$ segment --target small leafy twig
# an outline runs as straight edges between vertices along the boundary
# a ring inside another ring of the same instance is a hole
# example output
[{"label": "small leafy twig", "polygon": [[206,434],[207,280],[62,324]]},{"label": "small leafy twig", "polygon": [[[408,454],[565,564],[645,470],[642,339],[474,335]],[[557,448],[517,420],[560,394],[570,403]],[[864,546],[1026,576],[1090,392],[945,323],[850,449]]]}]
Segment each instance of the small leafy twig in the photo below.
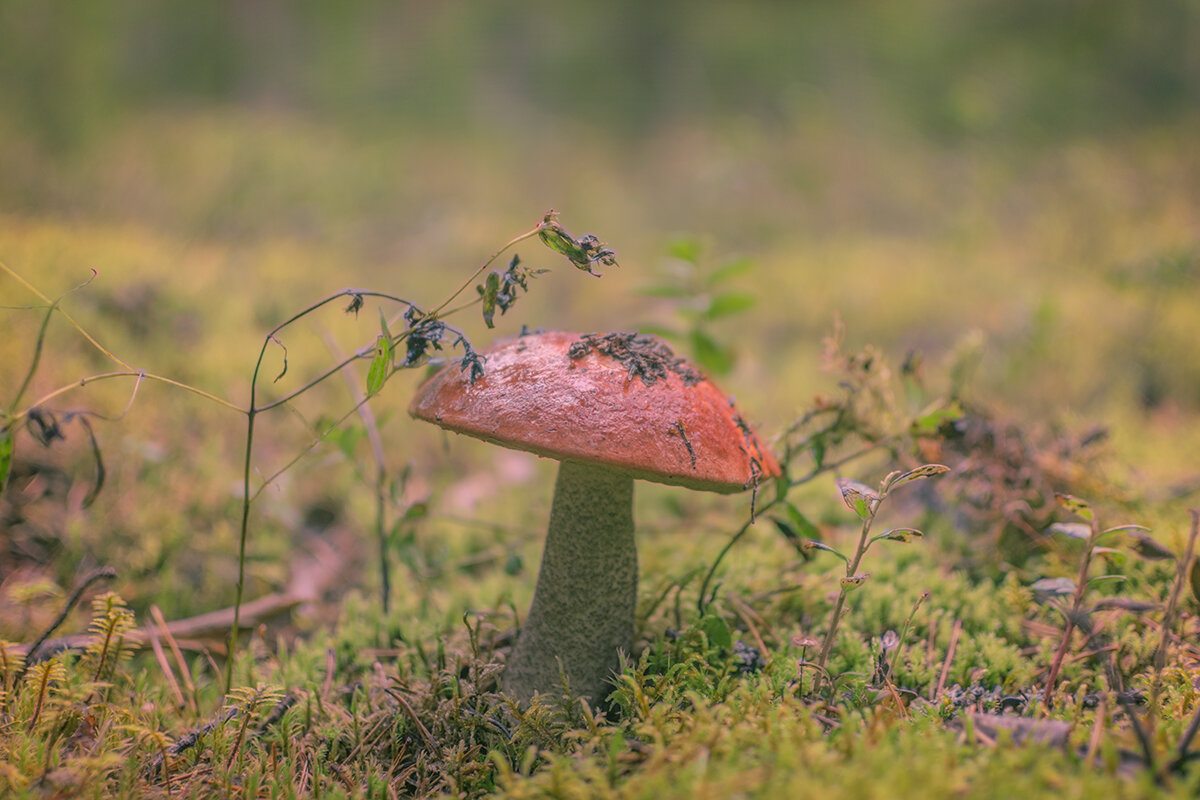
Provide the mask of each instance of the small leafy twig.
[{"label": "small leafy twig", "polygon": [[811,545],[833,553],[845,562],[845,573],[840,582],[839,592],[830,616],[830,620],[817,662],[819,669],[825,670],[835,639],[846,598],[850,592],[864,584],[870,577],[869,573],[858,571],[872,543],[882,540],[906,542],[922,536],[921,532],[911,528],[893,528],[871,537],[871,529],[881,504],[897,486],[913,481],[942,474],[949,471],[949,467],[937,464],[928,464],[906,472],[894,471],[881,482],[877,491],[859,482],[845,478],[837,479],[836,484],[844,505],[861,519],[860,532],[853,555],[848,557],[828,545],[813,541]]},{"label": "small leafy twig", "polygon": [[1192,564],[1200,532],[1200,510],[1189,509],[1191,520],[1189,533],[1183,557],[1176,562],[1176,577],[1172,587],[1167,606],[1163,616],[1160,641],[1155,653],[1154,665],[1157,685],[1165,665],[1168,646],[1179,600],[1188,577],[1189,569]]},{"label": "small leafy twig", "polygon": [[1150,560],[1174,559],[1174,554],[1146,534],[1144,525],[1127,524],[1101,529],[1095,514],[1086,501],[1068,494],[1058,493],[1056,497],[1060,505],[1085,522],[1056,523],[1050,526],[1051,532],[1086,542],[1081,556],[1077,578],[1073,581],[1067,578],[1046,578],[1032,584],[1035,592],[1053,597],[1071,595],[1071,601],[1068,607],[1057,606],[1064,617],[1064,626],[1061,640],[1050,665],[1043,691],[1047,705],[1051,705],[1060,670],[1076,628],[1090,624],[1091,613],[1102,605],[1120,608],[1121,604],[1110,599],[1090,608],[1085,606],[1085,599],[1089,588],[1099,583],[1125,580],[1123,575],[1108,575],[1090,576],[1091,565],[1095,555],[1101,552],[1112,552],[1112,548],[1099,547],[1100,542],[1108,536],[1127,531],[1134,540],[1132,552],[1142,558]]}]

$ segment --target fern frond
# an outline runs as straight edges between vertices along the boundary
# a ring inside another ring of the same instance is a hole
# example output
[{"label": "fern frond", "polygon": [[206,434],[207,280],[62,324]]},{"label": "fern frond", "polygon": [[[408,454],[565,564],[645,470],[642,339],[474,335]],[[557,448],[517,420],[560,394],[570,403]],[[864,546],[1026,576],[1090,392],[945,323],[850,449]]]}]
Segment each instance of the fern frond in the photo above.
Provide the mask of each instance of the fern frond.
[{"label": "fern frond", "polygon": [[33,693],[35,698],[34,707],[27,726],[27,731],[33,731],[36,726],[46,702],[53,687],[66,682],[67,676],[66,670],[60,658],[54,658],[34,665],[26,673],[24,679],[25,690]]},{"label": "fern frond", "polygon": [[114,592],[107,592],[96,597],[92,603],[93,617],[89,626],[89,631],[93,637],[87,648],[86,658],[95,663],[91,680],[98,681],[112,675],[118,662],[130,655],[132,651],[126,640],[128,634],[135,626],[135,618],[121,597]]},{"label": "fern frond", "polygon": [[14,690],[18,677],[24,668],[25,654],[19,650],[17,644],[8,640],[0,639],[0,709],[6,708],[6,699]]}]

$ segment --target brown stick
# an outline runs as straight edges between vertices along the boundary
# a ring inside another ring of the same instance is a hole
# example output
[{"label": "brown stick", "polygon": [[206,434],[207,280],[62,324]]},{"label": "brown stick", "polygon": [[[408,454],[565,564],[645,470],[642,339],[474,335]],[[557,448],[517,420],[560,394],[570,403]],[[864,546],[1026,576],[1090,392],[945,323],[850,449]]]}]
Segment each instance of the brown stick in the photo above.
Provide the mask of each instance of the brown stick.
[{"label": "brown stick", "polygon": [[946,654],[935,690],[930,699],[935,700],[942,692],[944,688],[962,630],[962,624],[961,619],[957,618],[954,621]]},{"label": "brown stick", "polygon": [[167,622],[159,606],[155,604],[150,607],[150,612],[155,624],[166,640],[171,650],[181,677],[188,694],[187,704],[192,712],[198,712],[198,702],[196,688],[192,676],[190,666],[185,659],[176,639],[170,632]]}]

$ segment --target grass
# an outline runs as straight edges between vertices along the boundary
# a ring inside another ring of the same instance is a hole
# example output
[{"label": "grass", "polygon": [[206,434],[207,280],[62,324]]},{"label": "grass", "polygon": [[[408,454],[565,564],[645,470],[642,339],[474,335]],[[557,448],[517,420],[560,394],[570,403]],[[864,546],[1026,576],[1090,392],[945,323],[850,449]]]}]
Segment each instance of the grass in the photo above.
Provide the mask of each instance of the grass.
[{"label": "grass", "polygon": [[[1200,770],[1176,759],[1196,716],[1197,600],[1186,568],[1139,559],[1130,540],[1105,541],[1089,572],[1124,578],[1058,599],[1033,587],[1045,579],[1078,578],[1082,541],[1054,534],[1052,525],[1081,521],[1054,501],[1056,491],[1084,497],[1106,524],[1138,523],[1179,557],[1188,545],[1199,364],[1187,344],[1200,334],[1191,301],[1197,270],[1194,123],[1021,152],[1020,159],[963,143],[947,152],[815,125],[787,145],[765,129],[664,130],[623,155],[585,132],[559,157],[580,165],[570,188],[545,171],[538,191],[495,164],[523,162],[507,140],[414,139],[391,148],[307,120],[187,110],[144,117],[95,145],[89,168],[61,179],[76,189],[67,210],[0,216],[1,259],[51,298],[100,273],[61,306],[110,351],[148,370],[251,408],[248,376],[265,332],[320,297],[348,285],[374,285],[427,301],[451,294],[494,247],[560,195],[571,221],[601,231],[618,246],[622,266],[598,280],[559,268],[533,282],[497,333],[525,324],[589,329],[675,326],[691,355],[700,329],[733,363],[724,384],[786,457],[795,487],[763,487],[749,526],[748,501],[693,496],[655,485],[638,486],[642,567],[637,644],[606,709],[552,700],[519,709],[495,691],[511,628],[528,605],[549,498],[548,465],[459,440],[447,440],[402,417],[417,375],[399,373],[379,389],[371,422],[352,416],[257,499],[247,531],[245,598],[285,596],[326,565],[316,594],[244,634],[237,662],[225,662],[223,630],[187,639],[155,628],[159,646],[132,652],[126,607],[141,627],[230,606],[237,596],[245,416],[165,385],[101,382],[54,398],[58,414],[85,407],[113,418],[92,422],[102,452],[105,485],[89,507],[84,502],[97,482],[85,431],[68,427],[66,441],[44,449],[20,429],[12,479],[0,505],[0,786],[14,796],[1090,796],[1116,781],[1128,797],[1195,796]],[[951,472],[896,493],[873,532],[911,525],[924,542],[878,541],[865,562],[871,578],[843,595],[844,564],[810,541],[854,554],[863,521],[841,502],[835,478],[873,485],[893,470],[945,463]],[[378,313],[333,313],[287,334],[288,376],[271,349],[262,391],[279,398],[337,357],[378,341]],[[358,399],[353,388],[324,382],[256,429],[252,475],[257,482],[284,466]],[[0,387],[6,404],[27,370],[45,309],[7,276],[1,281]],[[106,369],[95,348],[55,315],[27,400]],[[59,632],[90,632],[78,649],[22,665],[15,642],[28,644],[51,626],[73,588],[97,566],[111,566]],[[753,296],[737,313],[707,317],[713,299],[702,280],[675,295],[645,288],[675,284],[748,255],[752,263],[722,289]],[[385,455],[387,526],[380,528],[373,426]],[[381,529],[394,586],[385,612],[377,554]],[[540,245],[520,249],[530,266],[560,266]],[[474,311],[463,327],[481,344],[492,335]],[[1173,634],[1161,622],[1180,573]],[[834,470],[821,468],[872,444],[884,444]]]}]

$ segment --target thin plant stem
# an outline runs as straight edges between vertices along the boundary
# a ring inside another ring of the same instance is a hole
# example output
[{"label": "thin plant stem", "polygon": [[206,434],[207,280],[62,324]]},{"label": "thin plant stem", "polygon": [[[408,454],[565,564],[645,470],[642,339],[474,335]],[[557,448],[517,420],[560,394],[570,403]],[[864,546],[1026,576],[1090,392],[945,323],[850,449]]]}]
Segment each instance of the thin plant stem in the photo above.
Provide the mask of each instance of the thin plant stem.
[{"label": "thin plant stem", "polygon": [[84,338],[109,359],[129,370],[134,370],[133,366],[117,356],[106,348],[84,328],[67,312],[57,307],[57,301],[53,301],[38,289],[1,261],[0,268],[17,282],[44,302],[52,305]]},{"label": "thin plant stem", "polygon": [[546,222],[542,222],[525,233],[520,234],[507,242],[485,260],[477,270],[456,290],[431,312],[428,317],[436,317],[475,282],[491,265],[499,256],[518,243],[536,235],[544,228]]},{"label": "thin plant stem", "polygon": [[[708,588],[721,562],[733,547],[747,532],[754,523],[754,518],[746,520],[740,528],[724,545],[709,568],[700,586],[697,610],[702,617],[707,607]],[[765,505],[758,509],[756,515],[761,515],[780,502],[781,498],[777,497],[769,501]]]},{"label": "thin plant stem", "polygon": [[[374,413],[365,394],[361,389],[356,374],[354,379],[343,373],[347,387],[356,404],[355,408],[364,426],[376,468],[375,495],[376,504],[375,513],[375,529],[379,551],[381,588],[381,605],[383,613],[387,614],[389,610],[391,585],[386,532],[386,519],[387,505],[386,501],[387,467],[386,455]],[[336,342],[327,331],[323,331],[323,337],[328,348],[335,358],[342,357]]]},{"label": "thin plant stem", "polygon": [[316,301],[279,324],[265,335],[251,376],[249,404],[245,411],[247,418],[247,427],[242,480],[242,510],[239,537],[238,572],[235,590],[234,616],[229,633],[225,673],[225,691],[231,690],[241,609],[244,593],[246,553],[247,548],[250,508],[253,501],[261,492],[261,488],[251,496],[250,488],[255,424],[258,414],[282,404],[315,385],[360,356],[356,354],[314,381],[310,381],[300,392],[291,393],[283,399],[260,407],[257,403],[258,380],[268,348],[282,330],[338,299],[349,296],[353,298],[376,297],[412,306],[409,301],[386,293],[353,289],[343,289]]},{"label": "thin plant stem", "polygon": [[[707,606],[708,588],[720,564],[731,549],[746,533],[754,523],[756,517],[764,513],[782,501],[783,497],[777,496],[757,509],[754,513],[726,543],[716,557],[701,583],[697,609],[702,616]],[[838,469],[848,463],[871,453],[887,444],[889,440],[883,440],[831,462],[813,468],[810,472],[799,478],[793,479],[788,483],[789,489],[811,481],[821,474]],[[790,460],[790,455],[784,458],[785,462]]]},{"label": "thin plant stem", "polygon": [[1197,541],[1200,536],[1200,510],[1188,509],[1191,519],[1190,530],[1183,557],[1178,562],[1176,575],[1162,620],[1160,640],[1155,653],[1154,664],[1155,671],[1151,694],[1150,708],[1155,709],[1161,689],[1161,678],[1166,662],[1166,658],[1179,599],[1188,577],[1188,571],[1195,552]]},{"label": "thin plant stem", "polygon": [[1093,518],[1090,522],[1091,530],[1081,562],[1071,606],[1069,612],[1065,614],[1065,622],[1062,640],[1052,662],[1043,693],[1048,707],[1052,702],[1052,695],[1062,663],[1068,650],[1075,627],[1075,621],[1083,604],[1094,547],[1099,534],[1097,521]]},{"label": "thin plant stem", "polygon": [[[849,589],[848,585],[842,584],[831,615],[829,625],[817,662],[820,669],[825,670],[840,621],[841,615]],[[874,509],[863,521],[854,555],[851,560],[847,562],[845,576],[849,578],[856,574],[859,566],[869,547],[869,534],[874,518]],[[882,496],[875,507],[882,501]]]},{"label": "thin plant stem", "polygon": [[39,398],[23,410],[12,415],[10,419],[19,420],[27,416],[30,411],[61,395],[95,382],[117,378],[132,378],[142,381],[154,381],[166,384],[200,396],[231,410],[244,414],[246,410],[219,396],[194,386],[142,370],[130,369],[132,370],[101,373],[81,378],[70,384],[62,386]]}]

